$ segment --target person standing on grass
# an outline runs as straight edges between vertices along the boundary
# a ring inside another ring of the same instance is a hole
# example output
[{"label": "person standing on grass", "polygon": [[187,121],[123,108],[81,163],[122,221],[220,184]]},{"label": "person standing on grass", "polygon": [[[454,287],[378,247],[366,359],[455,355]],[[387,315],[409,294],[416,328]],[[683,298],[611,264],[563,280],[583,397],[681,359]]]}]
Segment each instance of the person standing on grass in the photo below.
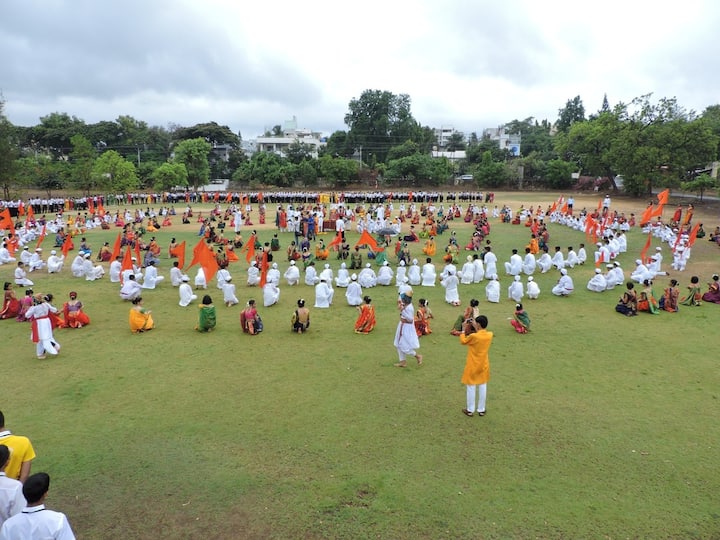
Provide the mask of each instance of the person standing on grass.
[{"label": "person standing on grass", "polygon": [[26,502],[22,494],[22,488],[23,484],[17,480],[6,476],[5,469],[9,462],[10,454],[10,450],[6,445],[0,444],[0,526],[8,519],[21,511],[26,506]]},{"label": "person standing on grass", "polygon": [[31,339],[36,345],[37,359],[46,359],[46,353],[56,356],[60,350],[60,346],[54,338],[52,323],[50,317],[51,314],[57,314],[58,310],[48,302],[49,295],[45,296],[41,294],[37,294],[33,299],[33,305],[29,308],[25,314],[26,319],[31,321],[32,326],[31,331]]},{"label": "person standing on grass", "polygon": [[466,358],[466,364],[461,379],[462,384],[466,385],[466,407],[461,411],[467,416],[472,417],[476,409],[478,416],[484,416],[486,412],[487,383],[489,379],[489,351],[493,338],[493,333],[486,330],[489,321],[485,315],[480,315],[474,319],[470,318],[464,322],[464,333],[459,336],[461,344],[469,346]]},{"label": "person standing on grass", "polygon": [[13,435],[10,431],[5,428],[5,421],[4,414],[0,410],[0,444],[7,446],[10,450],[10,457],[4,471],[7,477],[24,482],[29,477],[33,460],[36,456],[30,440],[26,436]]},{"label": "person standing on grass", "polygon": [[422,365],[423,359],[422,355],[418,354],[416,351],[420,346],[414,323],[414,317],[415,311],[412,302],[412,297],[413,291],[409,290],[401,294],[398,304],[400,312],[400,319],[398,323],[394,340],[394,345],[398,351],[399,361],[394,364],[396,367],[403,368],[407,367],[407,356],[415,357],[418,366]]},{"label": "person standing on grass", "polygon": [[75,537],[65,514],[46,509],[44,503],[49,490],[50,478],[48,474],[42,472],[30,476],[23,486],[23,495],[27,502],[27,506],[19,513],[5,521],[0,529],[0,540],[31,539],[75,540]]}]

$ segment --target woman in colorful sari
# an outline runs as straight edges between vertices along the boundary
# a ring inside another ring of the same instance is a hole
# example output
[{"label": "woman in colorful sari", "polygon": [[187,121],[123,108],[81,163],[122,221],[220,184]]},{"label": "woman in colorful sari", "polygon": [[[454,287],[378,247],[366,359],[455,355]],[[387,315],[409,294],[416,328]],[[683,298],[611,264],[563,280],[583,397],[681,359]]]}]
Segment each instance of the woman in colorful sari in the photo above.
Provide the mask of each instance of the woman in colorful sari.
[{"label": "woman in colorful sari", "polygon": [[648,312],[652,314],[660,314],[658,303],[654,296],[652,289],[652,282],[646,279],[643,282],[644,287],[640,294],[637,304],[637,310],[639,311]]},{"label": "woman in colorful sari", "polygon": [[677,280],[672,279],[669,286],[664,291],[663,297],[659,300],[660,309],[670,312],[678,312],[678,306],[679,290],[677,286],[678,284]]},{"label": "woman in colorful sari", "polygon": [[150,310],[146,310],[142,305],[143,301],[142,297],[138,297],[132,300],[133,305],[129,313],[129,324],[132,333],[142,333],[154,329],[154,322]]},{"label": "woman in colorful sari", "polygon": [[71,291],[69,294],[69,301],[65,303],[63,307],[65,327],[70,328],[80,328],[89,324],[90,324],[90,320],[86,313],[83,310],[83,303],[77,299],[77,292]]},{"label": "woman in colorful sari", "polygon": [[712,276],[712,281],[708,283],[708,291],[702,296],[702,300],[707,302],[716,303],[720,304],[720,277],[717,273]]},{"label": "woman in colorful sari", "polygon": [[429,324],[429,320],[434,317],[429,307],[429,302],[425,299],[419,299],[419,308],[416,310],[414,323],[418,337],[431,334],[432,332]]},{"label": "woman in colorful sari", "polygon": [[263,329],[262,321],[256,309],[256,303],[254,299],[250,299],[245,307],[240,314],[240,321],[243,332],[253,335],[259,334]]},{"label": "woman in colorful sari", "polygon": [[699,280],[698,276],[691,276],[691,284],[687,287],[689,292],[687,296],[680,300],[680,304],[688,306],[701,306],[702,294],[699,285]]},{"label": "woman in colorful sari", "polygon": [[4,282],[4,292],[2,308],[0,310],[0,319],[7,319],[17,317],[21,308],[21,302],[16,297],[13,288],[13,284],[10,282]]},{"label": "woman in colorful sari", "polygon": [[619,300],[615,310],[618,312],[627,316],[632,316],[637,315],[637,294],[634,290],[634,283],[630,281],[626,283],[626,290],[622,297]]},{"label": "woman in colorful sari", "polygon": [[463,326],[465,321],[469,319],[475,319],[479,314],[479,300],[475,299],[471,299],[469,306],[465,309],[463,313],[457,319],[450,333],[455,336],[459,336],[463,331]]},{"label": "woman in colorful sari", "polygon": [[210,295],[204,295],[201,303],[199,306],[199,316],[198,325],[194,328],[200,332],[211,332],[216,327],[216,310]]},{"label": "woman in colorful sari", "polygon": [[376,322],[374,306],[370,303],[372,302],[371,297],[365,296],[363,299],[363,304],[357,308],[359,312],[359,315],[354,326],[355,333],[364,334],[368,334],[374,329]]},{"label": "woman in colorful sari", "polygon": [[518,303],[510,323],[513,326],[517,333],[525,334],[529,332],[530,328],[530,319],[527,313],[524,309],[521,303]]}]

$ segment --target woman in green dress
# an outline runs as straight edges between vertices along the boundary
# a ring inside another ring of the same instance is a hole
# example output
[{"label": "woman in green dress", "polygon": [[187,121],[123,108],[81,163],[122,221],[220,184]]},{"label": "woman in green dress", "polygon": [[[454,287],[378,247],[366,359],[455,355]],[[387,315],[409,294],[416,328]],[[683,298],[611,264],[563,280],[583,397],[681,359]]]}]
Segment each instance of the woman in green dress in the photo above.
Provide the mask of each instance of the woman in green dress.
[{"label": "woman in green dress", "polygon": [[211,298],[210,295],[204,295],[202,302],[199,306],[199,322],[195,329],[201,332],[210,332],[216,327],[216,310]]}]

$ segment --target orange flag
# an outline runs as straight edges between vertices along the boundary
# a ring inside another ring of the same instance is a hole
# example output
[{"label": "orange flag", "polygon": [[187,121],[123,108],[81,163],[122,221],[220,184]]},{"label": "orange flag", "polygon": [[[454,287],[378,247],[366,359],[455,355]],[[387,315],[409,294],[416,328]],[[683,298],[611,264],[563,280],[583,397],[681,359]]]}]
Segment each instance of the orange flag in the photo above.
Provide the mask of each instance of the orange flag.
[{"label": "orange flag", "polygon": [[261,271],[259,287],[263,288],[267,281],[268,262],[267,259],[267,252],[263,251],[261,263]]},{"label": "orange flag", "polygon": [[568,204],[567,202],[562,206],[561,211],[562,214],[567,214],[568,212]]},{"label": "orange flag", "polygon": [[14,224],[8,208],[5,208],[0,214],[0,230],[8,229],[14,236],[15,231]]},{"label": "orange flag", "polygon": [[555,200],[551,206],[549,213],[554,213],[557,207],[557,203]]},{"label": "orange flag", "polygon": [[649,232],[648,235],[646,243],[640,254],[640,258],[644,263],[646,260],[646,254],[650,247],[652,239],[652,232]]},{"label": "orange flag", "polygon": [[67,257],[69,252],[72,247],[72,238],[71,236],[68,232],[65,236],[61,250],[64,256]]},{"label": "orange flag", "polygon": [[225,199],[226,204],[227,203],[231,202],[232,198],[232,192],[228,193]]},{"label": "orange flag", "polygon": [[97,210],[98,214],[102,217],[103,216],[107,213],[106,212],[103,205],[101,201],[99,201],[97,205]]},{"label": "orange flag", "polygon": [[234,250],[229,249],[228,245],[225,247],[225,251],[226,257],[228,262],[235,262],[239,261],[239,257],[237,255]]},{"label": "orange flag", "polygon": [[642,215],[640,220],[640,224],[643,225],[650,222],[653,212],[653,206],[649,205],[645,210]]},{"label": "orange flag", "polygon": [[32,205],[28,205],[27,214],[27,219],[30,221],[35,221],[35,216],[34,211]]},{"label": "orange flag", "polygon": [[657,195],[658,202],[660,206],[666,205],[669,199],[670,192],[669,187],[661,192]]},{"label": "orange flag", "polygon": [[699,229],[701,224],[697,223],[693,228],[689,236],[688,241],[688,247],[692,247],[696,240]]},{"label": "orange flag", "polygon": [[185,263],[186,241],[183,241],[175,246],[175,247],[170,249],[170,255],[178,258],[178,265],[181,270],[185,267]]},{"label": "orange flag", "polygon": [[598,213],[600,211],[602,207],[603,199],[600,199],[598,202],[597,209]]},{"label": "orange flag", "polygon": [[595,263],[595,266],[596,268],[600,266],[604,261],[604,252],[601,252],[600,255]]},{"label": "orange flag", "polygon": [[111,261],[113,261],[120,255],[122,244],[122,235],[119,231],[116,240],[114,244],[113,251],[111,257]]},{"label": "orange flag", "polygon": [[246,262],[249,264],[252,259],[254,258],[255,254],[255,244],[256,238],[255,234],[252,234],[244,246],[242,247],[241,252],[247,251],[246,258]]},{"label": "orange flag", "polygon": [[140,252],[140,237],[136,235],[134,248],[135,250],[135,255],[137,259],[138,264],[141,264],[142,260],[142,258]]},{"label": "orange flag", "polygon": [[130,246],[127,246],[121,265],[121,281],[122,277],[124,271],[129,270],[133,270],[132,253]]},{"label": "orange flag", "polygon": [[664,205],[662,203],[660,204],[659,204],[657,208],[650,213],[649,218],[657,217],[661,217],[663,212]]},{"label": "orange flag", "polygon": [[341,232],[337,232],[335,239],[328,245],[328,248],[339,245],[342,243],[342,234]]},{"label": "orange flag", "polygon": [[203,269],[207,281],[209,282],[216,274],[219,268],[215,255],[206,242],[201,240],[198,245],[194,248],[194,261],[196,256],[198,261],[192,262],[190,266],[196,263],[199,263]]},{"label": "orange flag", "polygon": [[355,247],[366,244],[372,247],[373,251],[378,251],[378,246],[376,240],[365,230],[364,230],[359,240],[355,245]]},{"label": "orange flag", "polygon": [[193,249],[193,257],[188,267],[189,268],[201,262],[202,255],[203,251],[203,248],[206,243],[204,239],[200,239]]},{"label": "orange flag", "polygon": [[40,236],[39,235],[38,241],[36,245],[36,249],[41,247],[41,245],[45,238],[46,234],[46,225],[43,225]]},{"label": "orange flag", "polygon": [[24,202],[21,201],[19,204],[18,209],[18,216],[24,216],[25,214],[25,207]]},{"label": "orange flag", "polygon": [[89,213],[91,214],[95,213],[95,208],[94,201],[92,197],[89,197],[87,200],[87,208]]}]

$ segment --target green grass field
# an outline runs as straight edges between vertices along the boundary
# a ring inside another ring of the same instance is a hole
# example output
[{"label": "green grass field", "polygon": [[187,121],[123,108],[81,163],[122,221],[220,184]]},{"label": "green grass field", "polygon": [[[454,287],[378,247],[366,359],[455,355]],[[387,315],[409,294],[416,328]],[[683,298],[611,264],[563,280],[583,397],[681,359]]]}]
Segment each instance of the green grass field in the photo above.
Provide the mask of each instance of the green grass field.
[{"label": "green grass field", "polygon": [[[392,342],[397,320],[395,287],[368,289],[378,312],[378,326],[369,336],[352,332],[357,312],[345,303],[344,290],[338,288],[330,310],[312,310],[311,332],[302,336],[290,333],[290,317],[298,297],[313,305],[313,288],[282,285],[279,305],[260,309],[266,331],[254,338],[239,331],[239,306],[226,309],[213,279],[208,289],[218,307],[218,328],[210,335],[194,332],[198,307],[179,308],[176,290],[167,281],[143,295],[157,322],[153,332],[132,336],[127,321],[129,305],[120,301],[116,284],[71,278],[68,261],[62,275],[31,274],[36,290],[54,293],[59,308],[70,290],[77,290],[92,321],[86,328],[54,332],[63,349],[59,357],[38,361],[25,323],[1,320],[3,389],[0,405],[10,430],[30,437],[38,454],[32,471],[48,471],[53,479],[47,506],[65,512],[79,538],[720,538],[718,397],[720,381],[717,359],[720,306],[682,307],[680,312],[626,318],[613,311],[621,289],[599,294],[584,289],[595,268],[591,265],[571,270],[577,292],[566,299],[549,294],[558,273],[536,274],[542,292],[539,300],[523,302],[532,319],[532,333],[519,336],[509,324],[515,303],[507,299],[508,276],[500,274],[502,303],[487,304],[484,284],[459,286],[463,305],[476,296],[494,334],[487,417],[464,417],[465,391],[460,382],[466,351],[448,331],[461,309],[444,304],[444,289],[415,287],[415,299],[428,298],[435,316],[432,335],[421,338],[424,366],[394,369],[397,358]],[[704,283],[720,268],[719,249],[699,239],[687,270],[678,276],[683,293],[693,273]],[[494,222],[491,234],[500,269],[514,247],[522,251],[530,234],[526,228]],[[197,223],[181,227],[179,215],[174,226],[156,233],[164,252],[160,272],[168,277],[167,245],[171,236],[188,240],[188,256],[197,239]],[[496,204],[549,204],[557,193],[498,194]],[[262,304],[262,291],[245,287],[246,263],[231,264],[242,307],[251,296]],[[581,233],[552,224],[550,245],[590,245]],[[620,258],[627,275],[646,239],[637,229],[629,234],[629,251]],[[116,238],[117,229],[86,234],[95,248]],[[285,270],[284,249],[293,237],[283,232],[277,262]],[[713,230],[718,212],[705,209],[705,230]],[[575,207],[595,207],[597,198],[579,195]],[[467,223],[454,222],[463,245],[470,233]],[[618,200],[617,204],[637,212],[645,201]],[[13,267],[2,265],[0,281],[11,281]],[[274,226],[259,229],[261,241],[270,241]],[[655,282],[659,293],[669,278]],[[671,272],[668,247],[664,267]],[[437,242],[440,252],[448,233]],[[44,243],[46,256],[53,239]]]}]

